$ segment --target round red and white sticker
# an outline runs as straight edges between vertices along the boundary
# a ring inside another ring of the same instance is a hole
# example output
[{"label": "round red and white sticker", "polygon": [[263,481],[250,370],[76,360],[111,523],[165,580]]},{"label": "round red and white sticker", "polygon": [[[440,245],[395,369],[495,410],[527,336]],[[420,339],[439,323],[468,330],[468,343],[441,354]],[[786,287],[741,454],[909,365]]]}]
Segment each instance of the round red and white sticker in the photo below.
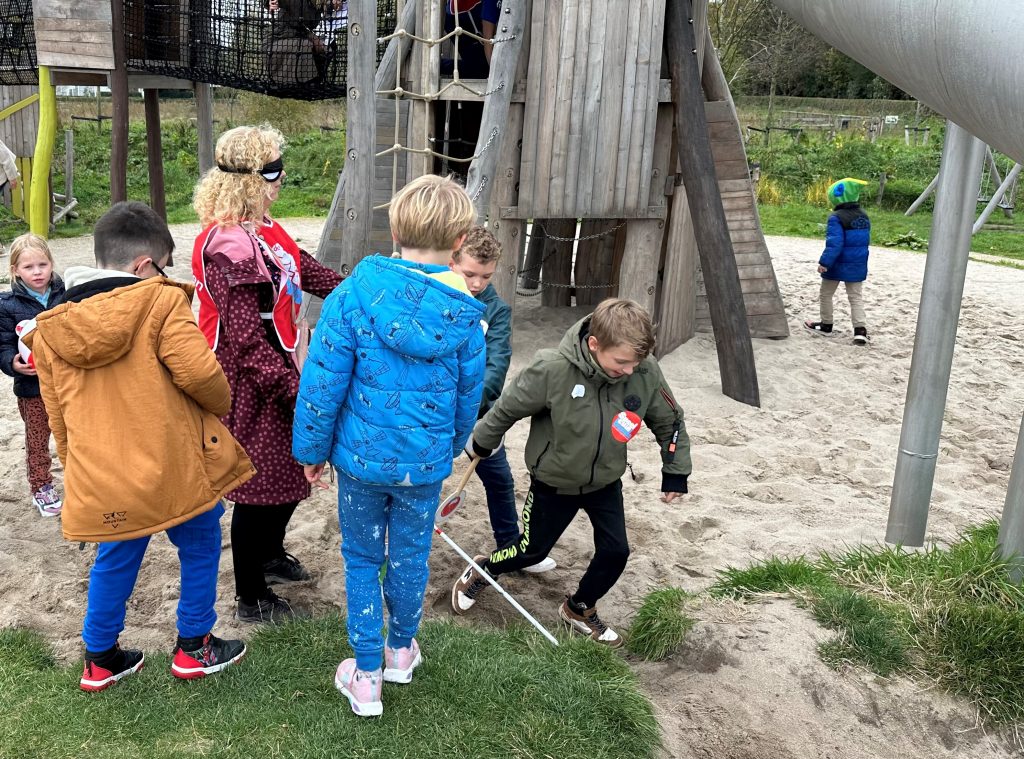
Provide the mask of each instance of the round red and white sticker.
[{"label": "round red and white sticker", "polygon": [[440,505],[435,520],[442,520],[448,517],[458,508],[461,503],[462,497],[461,493],[452,497],[451,497]]},{"label": "round red and white sticker", "polygon": [[623,443],[628,443],[639,432],[642,423],[640,417],[635,413],[631,411],[621,411],[613,418],[611,426],[611,433],[614,439]]}]

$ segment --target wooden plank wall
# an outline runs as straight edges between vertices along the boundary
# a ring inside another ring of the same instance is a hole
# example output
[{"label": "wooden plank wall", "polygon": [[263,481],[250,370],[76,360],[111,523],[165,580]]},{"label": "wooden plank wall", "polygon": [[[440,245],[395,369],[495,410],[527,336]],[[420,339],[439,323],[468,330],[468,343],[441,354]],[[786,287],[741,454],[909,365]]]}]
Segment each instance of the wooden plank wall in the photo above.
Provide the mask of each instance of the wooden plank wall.
[{"label": "wooden plank wall", "polygon": [[84,69],[99,69],[112,70],[114,66],[111,25],[111,0],[33,0],[33,9],[38,65]]},{"label": "wooden plank wall", "polygon": [[[746,155],[736,113],[730,100],[705,102],[705,108],[719,187],[732,241],[752,337],[786,337],[789,333],[785,313],[770,256],[764,240],[748,171]],[[704,332],[712,331],[702,276],[698,272],[696,315],[696,330]]]},{"label": "wooden plank wall", "polygon": [[[39,106],[37,101],[0,122],[0,138],[17,157],[32,157],[34,153],[39,115]],[[38,85],[13,85],[11,86],[0,86],[0,111],[38,93]]]},{"label": "wooden plank wall", "polygon": [[518,216],[525,218],[610,218],[646,215],[651,201],[650,191],[662,51],[662,35],[665,0],[554,0],[533,3]]}]

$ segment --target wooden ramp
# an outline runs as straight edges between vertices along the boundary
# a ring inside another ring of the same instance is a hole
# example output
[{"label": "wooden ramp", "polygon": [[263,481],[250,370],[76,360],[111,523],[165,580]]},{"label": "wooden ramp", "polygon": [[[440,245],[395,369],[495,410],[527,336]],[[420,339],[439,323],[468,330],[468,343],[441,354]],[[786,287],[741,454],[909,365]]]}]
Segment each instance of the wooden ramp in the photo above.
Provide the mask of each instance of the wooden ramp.
[{"label": "wooden ramp", "polygon": [[[746,309],[751,336],[761,338],[780,338],[789,336],[788,325],[772,262],[764,239],[748,170],[747,159],[736,113],[730,101],[709,101],[704,104],[719,187],[732,241]],[[698,266],[696,313],[696,330],[702,332],[712,331],[703,279]]]}]

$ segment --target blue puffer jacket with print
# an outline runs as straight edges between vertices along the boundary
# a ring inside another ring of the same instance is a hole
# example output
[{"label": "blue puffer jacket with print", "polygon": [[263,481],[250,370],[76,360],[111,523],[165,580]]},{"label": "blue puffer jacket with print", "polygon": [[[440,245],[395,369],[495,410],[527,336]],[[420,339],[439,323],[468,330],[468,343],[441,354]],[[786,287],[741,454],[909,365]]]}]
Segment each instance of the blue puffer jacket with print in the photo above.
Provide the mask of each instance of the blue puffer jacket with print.
[{"label": "blue puffer jacket with print", "polygon": [[340,471],[366,483],[390,486],[417,486],[442,481],[450,474],[452,459],[461,452],[476,420],[485,366],[485,342],[481,321],[485,306],[466,292],[458,291],[429,275],[447,272],[446,268],[374,255],[360,262],[351,275],[325,301],[302,373],[293,429],[293,455],[299,463],[314,464],[328,460]]}]

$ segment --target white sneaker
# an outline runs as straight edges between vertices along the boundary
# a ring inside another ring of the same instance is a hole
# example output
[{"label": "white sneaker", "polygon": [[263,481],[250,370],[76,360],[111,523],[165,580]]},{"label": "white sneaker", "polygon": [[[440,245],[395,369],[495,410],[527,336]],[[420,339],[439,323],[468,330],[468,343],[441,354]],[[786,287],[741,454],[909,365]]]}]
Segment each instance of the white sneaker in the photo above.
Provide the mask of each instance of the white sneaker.
[{"label": "white sneaker", "polygon": [[554,569],[558,566],[556,561],[550,557],[546,557],[537,563],[529,566],[523,567],[521,571],[532,574],[538,574],[550,571]]}]

